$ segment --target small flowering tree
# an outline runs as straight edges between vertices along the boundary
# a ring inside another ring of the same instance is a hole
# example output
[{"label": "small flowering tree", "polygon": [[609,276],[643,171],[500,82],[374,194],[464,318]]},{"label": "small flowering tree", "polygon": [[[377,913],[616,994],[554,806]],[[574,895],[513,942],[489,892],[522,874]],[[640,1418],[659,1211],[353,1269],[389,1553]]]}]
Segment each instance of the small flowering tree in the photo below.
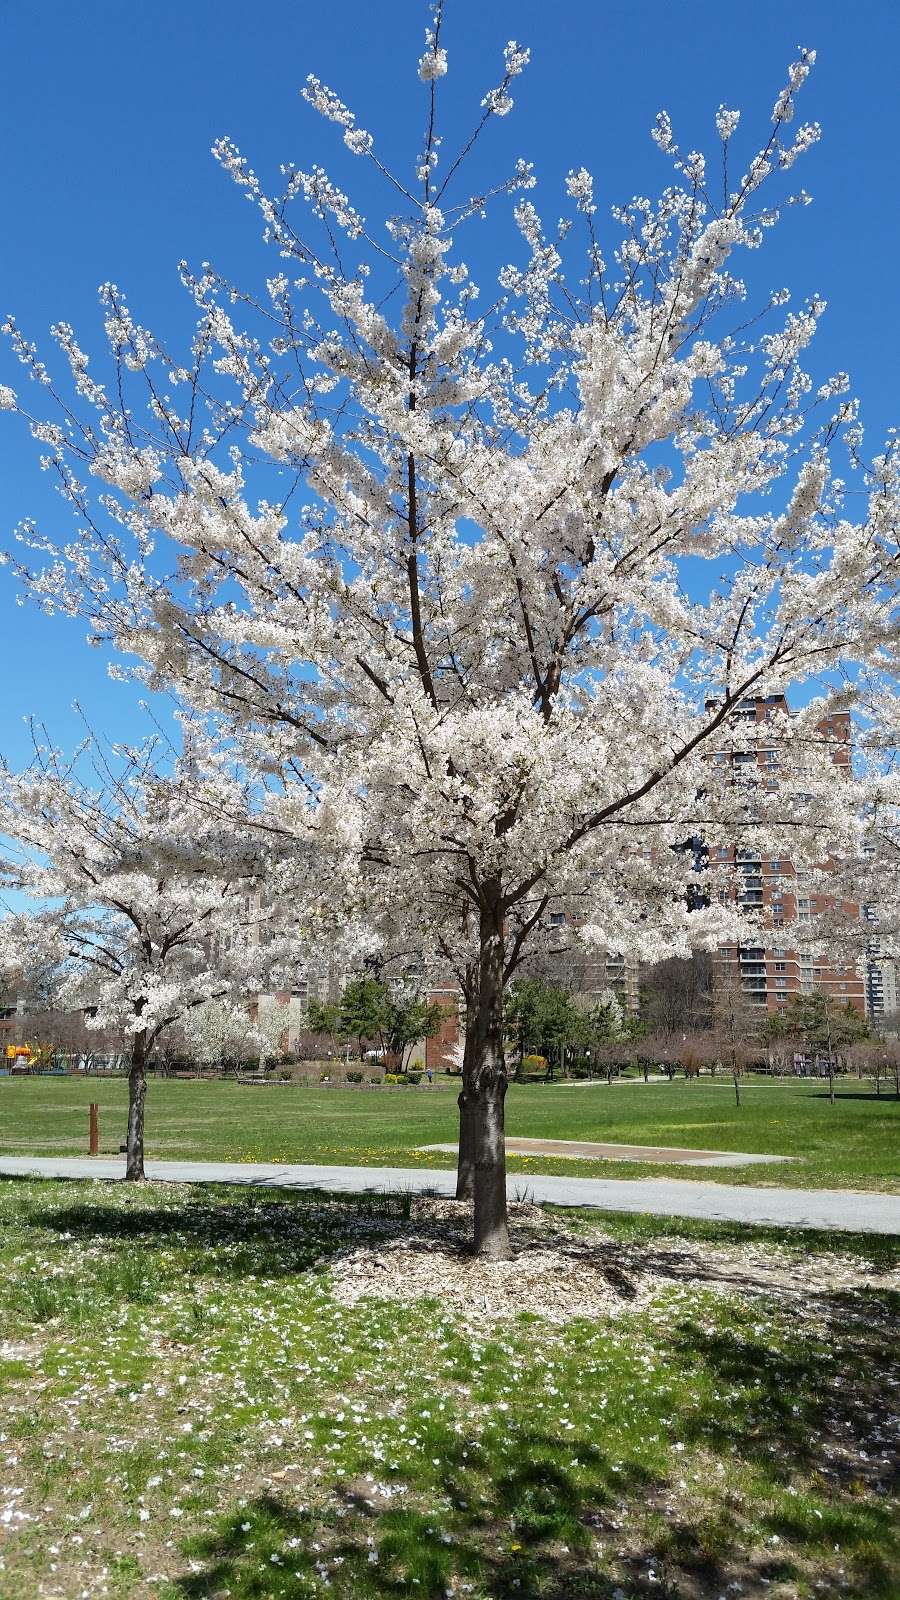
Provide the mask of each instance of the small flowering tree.
[{"label": "small flowering tree", "polygon": [[217,1067],[258,1056],[261,1062],[268,1057],[276,1057],[280,1050],[284,1024],[277,1010],[261,1010],[256,1006],[252,1017],[246,1003],[242,1004],[239,999],[220,998],[205,1001],[188,1012],[183,1019],[180,1030],[185,1049],[190,1059],[200,1064]]},{"label": "small flowering tree", "polygon": [[703,1054],[713,1068],[719,1064],[731,1070],[737,1109],[741,1106],[740,1082],[746,1066],[761,1053],[762,1028],[766,1017],[760,1007],[747,992],[738,973],[726,969],[715,973],[705,1004],[706,1016],[703,1021],[709,1031],[699,1036]]},{"label": "small flowering tree", "polygon": [[95,788],[77,776],[77,761],[65,763],[57,752],[37,746],[32,766],[19,776],[0,768],[0,831],[12,846],[0,866],[3,882],[39,902],[34,912],[9,915],[0,922],[3,966],[27,972],[46,962],[59,971],[58,1006],[83,1011],[90,1026],[114,1029],[129,1040],[129,1089],[126,1178],[144,1177],[144,1115],[147,1064],[163,1032],[226,996],[257,993],[276,946],[261,944],[253,898],[254,876],[243,839],[195,809],[183,776],[157,777],[153,744],[122,754],[114,769],[95,743],[79,755],[97,757],[102,784]]},{"label": "small flowering tree", "polygon": [[[569,173],[563,221],[546,226],[531,197],[536,175],[524,160],[489,189],[463,189],[466,155],[507,112],[529,52],[510,42],[499,82],[483,96],[471,136],[455,153],[440,143],[440,101],[448,65],[444,5],[437,0],[419,66],[426,132],[410,173],[388,171],[372,136],[333,91],[311,76],[303,98],[337,129],[384,218],[372,223],[323,167],[287,165],[273,193],[228,138],[214,155],[258,213],[279,264],[259,298],[209,268],[181,273],[199,313],[195,340],[184,359],[138,322],[113,284],[101,290],[111,355],[110,383],[100,382],[69,326],[54,329],[75,390],[55,404],[55,379],[14,322],[6,330],[39,401],[4,390],[3,404],[23,414],[75,511],[77,532],[67,545],[27,525],[19,575],[46,609],[87,615],[95,636],[138,658],[149,683],[172,685],[275,779],[266,824],[305,848],[312,832],[344,857],[321,893],[376,930],[385,916],[406,918],[460,973],[467,1013],[460,1142],[474,1189],[475,1248],[489,1257],[506,1256],[504,990],[558,909],[576,919],[584,943],[654,960],[740,934],[741,922],[711,868],[685,841],[744,842],[814,864],[843,844],[852,811],[849,780],[832,766],[821,704],[740,738],[778,748],[781,790],[736,781],[730,755],[741,704],[878,653],[890,636],[889,596],[896,568],[897,447],[865,467],[856,408],[843,373],[816,385],[803,364],[825,306],[816,296],[794,310],[780,289],[749,306],[737,259],[762,247],[782,204],[809,198],[784,189],[788,172],[819,136],[814,122],[792,129],[795,102],[815,57],[802,50],[776,100],[763,140],[742,154],[738,112],[719,108],[717,164],[679,148],[665,113],[653,135],[672,172],[658,202],[639,197],[613,210],[615,237],[605,241],[589,171]],[[485,304],[462,253],[462,240],[511,203],[518,243]],[[179,550],[177,579],[163,577],[159,542]]]}]

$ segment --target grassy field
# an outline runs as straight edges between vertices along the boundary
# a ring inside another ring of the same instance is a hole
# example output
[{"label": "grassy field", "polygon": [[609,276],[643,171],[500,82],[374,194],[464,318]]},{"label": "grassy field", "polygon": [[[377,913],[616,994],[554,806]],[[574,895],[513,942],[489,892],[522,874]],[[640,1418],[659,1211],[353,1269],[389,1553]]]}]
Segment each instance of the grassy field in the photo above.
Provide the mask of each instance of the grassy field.
[{"label": "grassy field", "polygon": [[[879,1100],[867,1087],[847,1080],[832,1107],[822,1084],[747,1082],[740,1110],[735,1107],[731,1084],[677,1080],[673,1083],[511,1086],[507,1101],[507,1131],[510,1136],[587,1139],[791,1155],[794,1162],[735,1169],[697,1169],[683,1166],[510,1157],[510,1171],[614,1176],[665,1175],[734,1183],[893,1189],[900,1187],[900,1101],[885,1092]],[[240,1086],[234,1083],[161,1080],[150,1085],[147,1114],[148,1153],[157,1157],[428,1166],[452,1165],[452,1156],[420,1152],[417,1146],[456,1139],[455,1086],[367,1090]],[[86,1154],[89,1101],[100,1102],[101,1150],[115,1153],[124,1134],[126,1087],[123,1081],[0,1077],[0,1154]]]},{"label": "grassy field", "polygon": [[[506,1320],[452,1314],[440,1300],[340,1302],[334,1289],[342,1252],[363,1240],[379,1261],[387,1233],[428,1231],[408,1196],[365,1201],[256,1191],[5,1181],[0,1184],[0,1587],[4,1600],[106,1596],[142,1600],[390,1600],[402,1595],[473,1600],[697,1600],[766,1595],[771,1600],[892,1600],[900,1590],[900,1519],[890,1493],[888,1401],[897,1385],[896,1297],[880,1278],[893,1246],[884,1240],[880,1263],[821,1254],[816,1239],[783,1242],[771,1231],[742,1234],[744,1251],[714,1288],[691,1279],[680,1224],[574,1217],[572,1238],[623,1261],[611,1314],[556,1323],[523,1312]],[[786,1282],[783,1293],[750,1291],[754,1270],[774,1259]],[[649,1269],[665,1274],[641,1301],[628,1298]],[[792,1278],[814,1258],[813,1288],[798,1296]],[[722,1246],[731,1230],[705,1225],[703,1251]],[[863,1270],[851,1286],[830,1276],[838,1261]]]}]

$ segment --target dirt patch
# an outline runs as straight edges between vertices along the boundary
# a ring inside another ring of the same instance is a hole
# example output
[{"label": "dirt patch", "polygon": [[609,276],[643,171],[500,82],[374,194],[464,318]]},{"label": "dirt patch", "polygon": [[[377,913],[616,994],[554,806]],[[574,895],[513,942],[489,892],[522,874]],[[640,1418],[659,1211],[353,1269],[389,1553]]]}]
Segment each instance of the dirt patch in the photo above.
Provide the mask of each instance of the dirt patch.
[{"label": "dirt patch", "polygon": [[[684,1147],[649,1146],[599,1142],[524,1138],[506,1138],[506,1155],[513,1155],[594,1160],[610,1160],[692,1165],[704,1167],[738,1167],[750,1165],[790,1162],[797,1158],[789,1156],[742,1152],[709,1150]],[[457,1153],[457,1144],[447,1143],[423,1146],[423,1150]]]}]

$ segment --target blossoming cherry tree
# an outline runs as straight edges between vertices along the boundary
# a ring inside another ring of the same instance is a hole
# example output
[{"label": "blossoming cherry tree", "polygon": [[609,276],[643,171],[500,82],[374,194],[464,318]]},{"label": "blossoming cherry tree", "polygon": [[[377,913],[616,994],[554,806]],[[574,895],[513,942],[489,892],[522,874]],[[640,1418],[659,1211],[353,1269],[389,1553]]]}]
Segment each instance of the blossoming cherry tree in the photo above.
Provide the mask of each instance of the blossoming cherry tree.
[{"label": "blossoming cherry tree", "polygon": [[[851,789],[825,757],[790,798],[736,784],[716,760],[746,699],[818,682],[827,668],[872,657],[890,637],[897,501],[895,446],[866,469],[856,409],[843,374],[815,385],[803,364],[825,306],[816,296],[794,310],[781,290],[748,307],[736,260],[759,250],[777,219],[791,168],[818,137],[818,125],[791,123],[814,53],[802,50],[777,98],[762,142],[739,159],[739,113],[719,108],[717,166],[680,149],[664,113],[653,135],[672,171],[658,201],[640,197],[612,210],[616,238],[604,243],[590,172],[569,173],[563,221],[547,227],[532,198],[536,174],[525,160],[490,188],[464,189],[468,155],[509,108],[529,51],[509,43],[498,83],[483,96],[471,136],[452,152],[440,140],[440,109],[449,60],[443,4],[435,5],[419,66],[426,132],[409,176],[389,170],[372,135],[333,91],[312,76],[302,94],[339,133],[375,222],[322,167],[287,164],[273,193],[228,138],[214,154],[260,217],[278,265],[258,298],[208,266],[181,274],[199,312],[195,339],[185,358],[137,321],[115,285],[102,288],[112,373],[101,383],[68,325],[54,330],[75,387],[58,410],[55,380],[15,323],[7,333],[40,401],[30,406],[7,389],[6,403],[26,416],[75,511],[76,534],[65,544],[27,526],[20,575],[46,609],[81,614],[153,684],[169,684],[273,779],[266,820],[306,851],[315,836],[345,863],[320,892],[372,929],[399,917],[470,976],[461,1115],[474,1170],[475,1249],[492,1258],[508,1255],[504,1151],[503,991],[554,915],[566,911],[587,945],[653,959],[736,934],[736,918],[689,839],[735,840],[816,862],[847,833]],[[494,294],[481,297],[462,247],[511,206],[517,241]],[[785,762],[804,763],[822,708],[766,730]],[[850,499],[829,458],[839,449],[863,494]]]}]

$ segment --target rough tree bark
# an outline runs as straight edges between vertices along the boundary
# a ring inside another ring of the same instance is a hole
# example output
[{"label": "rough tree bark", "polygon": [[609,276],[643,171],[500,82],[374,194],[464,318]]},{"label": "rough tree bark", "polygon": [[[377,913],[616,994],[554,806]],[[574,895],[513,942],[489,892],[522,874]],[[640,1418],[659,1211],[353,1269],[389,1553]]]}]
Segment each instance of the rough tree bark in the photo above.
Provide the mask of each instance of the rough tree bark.
[{"label": "rough tree bark", "polygon": [[467,1086],[471,1079],[471,1067],[474,1045],[474,1008],[467,1000],[465,1018],[465,1032],[462,1074],[462,1087],[458,1097],[459,1119],[459,1132],[456,1198],[460,1200],[473,1200],[475,1188],[475,1117],[474,1106],[467,1092]]},{"label": "rough tree bark", "polygon": [[473,1115],[474,1153],[474,1254],[495,1261],[511,1259],[508,1229],[505,1156],[504,1104],[507,1085],[503,1042],[504,941],[502,892],[499,879],[491,879],[482,885],[480,917],[480,944],[477,1000],[474,1009],[473,1046],[464,1091]]},{"label": "rough tree bark", "polygon": [[140,1181],[144,1179],[144,1110],[146,1094],[146,1072],[147,1036],[145,1031],[134,1034],[128,1083],[129,1095],[126,1147],[126,1181]]},{"label": "rough tree bark", "polygon": [[475,1102],[474,1131],[475,1135],[474,1230],[473,1246],[475,1254],[491,1261],[509,1260],[512,1254],[508,1230],[505,1153],[504,1104],[507,1084],[502,1071],[492,1072],[483,1080]]}]

